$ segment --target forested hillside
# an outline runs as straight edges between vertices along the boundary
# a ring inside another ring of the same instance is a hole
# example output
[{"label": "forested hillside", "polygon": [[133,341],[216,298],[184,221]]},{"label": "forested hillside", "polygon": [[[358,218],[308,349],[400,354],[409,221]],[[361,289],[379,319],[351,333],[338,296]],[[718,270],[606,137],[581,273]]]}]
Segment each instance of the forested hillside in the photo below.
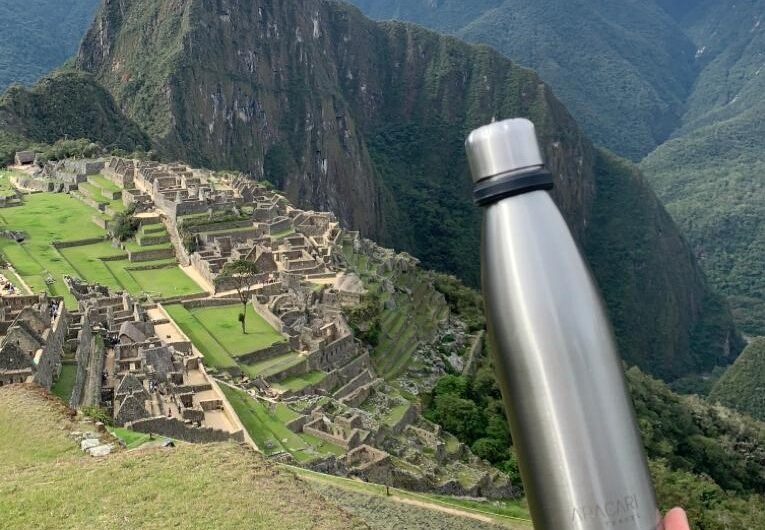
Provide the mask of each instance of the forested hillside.
[{"label": "forested hillside", "polygon": [[755,418],[765,421],[765,338],[758,338],[748,345],[734,364],[727,369],[713,387],[709,399],[750,415]]},{"label": "forested hillside", "polygon": [[671,135],[670,139],[647,157],[641,167],[692,244],[694,252],[714,286],[730,299],[737,322],[748,335],[765,334],[765,215],[763,208],[765,201],[765,119],[765,3],[761,0],[746,0],[734,3],[721,0],[671,0],[600,2],[592,0],[530,2],[523,0],[501,0],[478,2],[371,0],[350,0],[374,17],[410,20],[492,46],[521,63],[535,67],[596,142],[638,160]]},{"label": "forested hillside", "polygon": [[350,0],[373,18],[407,20],[454,34],[469,41],[488,44],[523,65],[533,68],[548,83],[594,141],[624,156],[639,160],[667,138],[679,123],[683,103],[690,90],[695,76],[694,47],[673,19],[651,1],[624,0],[619,2],[603,2],[591,0],[484,0],[476,2],[412,0]]},{"label": "forested hillside", "polygon": [[13,83],[31,84],[54,68],[59,66],[72,56],[93,18],[95,10],[101,0],[3,0],[0,4],[0,73],[0,92]]},{"label": "forested hillside", "polygon": [[726,2],[702,1],[695,9],[685,12],[680,19],[696,42],[703,69],[690,99],[682,127],[671,140],[647,157],[641,165],[661,197],[692,242],[695,251],[713,283],[728,296],[739,324],[744,331],[753,335],[765,335],[765,156],[765,7],[765,1],[748,0],[730,5]]}]

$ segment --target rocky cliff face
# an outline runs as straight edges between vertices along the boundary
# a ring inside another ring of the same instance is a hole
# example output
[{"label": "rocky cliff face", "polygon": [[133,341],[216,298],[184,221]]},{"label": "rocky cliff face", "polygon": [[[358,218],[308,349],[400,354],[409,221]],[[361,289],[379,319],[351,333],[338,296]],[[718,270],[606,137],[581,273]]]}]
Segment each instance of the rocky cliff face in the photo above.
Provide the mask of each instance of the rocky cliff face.
[{"label": "rocky cliff face", "polygon": [[[609,164],[596,166],[597,152],[550,90],[533,72],[520,68],[489,48],[471,45],[406,24],[372,22],[346,4],[317,0],[277,1],[255,0],[106,0],[77,57],[77,67],[92,73],[111,93],[125,114],[147,131],[165,156],[184,159],[192,164],[243,170],[272,180],[299,204],[335,211],[345,223],[386,244],[414,253],[428,266],[452,272],[477,286],[480,212],[470,204],[471,186],[462,143],[469,130],[492,120],[525,115],[536,123],[549,165],[556,176],[555,197],[577,238],[587,249],[599,280],[608,288],[618,278],[629,286],[608,297],[612,311],[623,311],[627,317],[616,321],[625,359],[665,377],[706,369],[736,353],[729,347],[734,333],[726,307],[704,303],[711,293],[677,229],[640,178],[623,178],[623,170],[612,175]],[[607,207],[609,192],[618,184],[621,195],[644,198],[626,203],[640,211]],[[616,250],[632,245],[630,223],[637,223],[639,254]],[[592,223],[593,214],[609,211],[608,223]],[[710,338],[697,348],[699,333]],[[629,314],[642,314],[640,322],[629,320]]]}]

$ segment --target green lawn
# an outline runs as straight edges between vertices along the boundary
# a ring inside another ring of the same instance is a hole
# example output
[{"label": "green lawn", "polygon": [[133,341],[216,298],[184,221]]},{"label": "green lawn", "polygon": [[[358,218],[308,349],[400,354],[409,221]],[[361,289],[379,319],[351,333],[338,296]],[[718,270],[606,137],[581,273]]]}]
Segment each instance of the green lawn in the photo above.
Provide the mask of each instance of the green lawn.
[{"label": "green lawn", "polygon": [[122,188],[112,182],[102,175],[98,174],[100,175],[89,176],[88,180],[92,182],[97,186],[103,190],[109,192],[113,192],[120,191]]},{"label": "green lawn", "polygon": [[76,373],[77,368],[76,364],[70,364],[66,363],[62,365],[61,372],[58,379],[50,391],[63,400],[68,403],[75,383]]},{"label": "green lawn", "polygon": [[273,386],[278,389],[296,391],[301,390],[307,386],[316,384],[324,380],[327,374],[321,371],[312,371],[307,373],[290,377]]},{"label": "green lawn", "polygon": [[4,169],[0,169],[0,196],[4,197],[14,195],[15,193],[12,184],[11,186],[10,178],[13,172]]},{"label": "green lawn", "polygon": [[262,451],[267,455],[275,454],[286,451],[293,455],[299,462],[305,462],[329,454],[340,455],[344,453],[343,448],[309,435],[295,433],[285,427],[285,423],[298,416],[283,404],[276,404],[272,412],[268,405],[248,395],[243,391],[222,383],[221,388],[250,435]]},{"label": "green lawn", "polygon": [[136,432],[129,429],[117,427],[109,427],[108,430],[119,438],[125,445],[127,449],[133,449],[139,447],[148,441],[152,440],[152,436],[149,434]]},{"label": "green lawn", "polygon": [[224,369],[236,367],[236,363],[227,352],[224,348],[199,322],[192,313],[181,304],[172,304],[165,307],[169,315],[204,356],[205,364],[220,369]]},{"label": "green lawn", "polygon": [[241,326],[237,319],[242,310],[242,306],[237,304],[226,306],[192,309],[191,312],[197,320],[226,350],[233,358],[248,354],[278,342],[285,342],[285,338],[258,314],[254,310],[251,305],[247,305],[246,320],[246,333],[242,333]]},{"label": "green lawn", "polygon": [[[150,271],[129,270],[136,265],[130,263],[125,252],[106,241],[58,250],[51,245],[51,241],[69,241],[104,237],[106,232],[91,221],[94,212],[93,208],[66,194],[41,193],[26,196],[24,206],[0,210],[0,227],[21,230],[27,234],[27,240],[21,244],[5,239],[0,239],[0,251],[35,292],[46,291],[53,295],[64,297],[68,307],[76,307],[76,301],[68,292],[63,281],[63,275],[77,276],[90,282],[97,282],[117,290],[125,290],[135,295],[146,293],[161,297],[168,297],[200,293],[204,291],[176,265]],[[121,261],[104,261],[100,258],[125,256]],[[142,266],[157,263],[168,264],[167,259],[157,262],[141,263]],[[45,284],[48,276],[55,281],[50,285]]]},{"label": "green lawn", "polygon": [[[22,245],[6,239],[0,239],[0,251],[34,291],[47,291],[53,295],[64,297],[70,307],[75,306],[75,300],[67,291],[62,278],[64,274],[76,274],[71,266],[50,243],[57,240],[62,241],[87,239],[104,236],[105,231],[90,221],[95,210],[67,194],[42,194],[26,195],[24,206],[4,209],[0,211],[0,228],[22,230],[27,234],[27,239]],[[52,285],[47,287],[45,280],[50,274],[56,282]]]},{"label": "green lawn", "polygon": [[240,367],[249,377],[254,378],[259,376],[268,377],[275,375],[304,361],[306,359],[297,352],[290,352],[285,354],[252,364],[241,364]]},{"label": "green lawn", "polygon": [[235,444],[176,444],[176,448],[139,451],[118,451],[106,458],[92,458],[83,454],[69,432],[85,430],[93,426],[72,423],[65,409],[31,388],[15,385],[0,388],[0,470],[4,480],[0,483],[1,528],[27,529],[94,528],[107,530],[131,528],[150,529],[169,528],[231,530],[245,528],[256,530],[326,530],[367,528],[298,481],[293,474],[267,463],[253,451]]},{"label": "green lawn", "polygon": [[[182,304],[170,304],[165,308],[176,323],[203,354],[207,363],[220,369],[231,368],[237,366],[237,358],[286,339],[272,327],[248,305],[247,312],[247,333],[243,335],[238,318],[242,308],[239,304],[218,307],[186,309]],[[301,357],[294,352],[252,365],[240,365],[241,369],[251,377],[262,375],[266,376],[302,361]],[[154,275],[157,271],[145,271]]]}]

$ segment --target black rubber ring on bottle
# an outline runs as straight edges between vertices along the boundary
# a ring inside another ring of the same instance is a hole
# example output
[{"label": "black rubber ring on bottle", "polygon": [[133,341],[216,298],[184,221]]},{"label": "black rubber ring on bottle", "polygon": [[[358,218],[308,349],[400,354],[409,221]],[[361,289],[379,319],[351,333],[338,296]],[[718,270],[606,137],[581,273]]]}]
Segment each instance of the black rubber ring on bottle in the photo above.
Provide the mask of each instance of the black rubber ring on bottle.
[{"label": "black rubber ring on bottle", "polygon": [[551,190],[554,186],[554,182],[552,174],[546,170],[540,170],[532,173],[520,174],[512,174],[502,177],[496,178],[496,177],[482,183],[478,183],[474,189],[474,203],[478,206],[485,206],[505,198],[522,194],[533,191],[544,190]]}]

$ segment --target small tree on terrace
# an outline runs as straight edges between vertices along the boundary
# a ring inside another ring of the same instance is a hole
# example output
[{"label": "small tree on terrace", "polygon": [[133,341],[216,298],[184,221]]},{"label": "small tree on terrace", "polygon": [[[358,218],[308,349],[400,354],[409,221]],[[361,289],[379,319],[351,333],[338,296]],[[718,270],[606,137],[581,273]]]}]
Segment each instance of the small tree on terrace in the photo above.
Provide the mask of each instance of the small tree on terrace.
[{"label": "small tree on terrace", "polygon": [[246,333],[246,322],[247,304],[249,300],[249,294],[250,288],[254,282],[256,277],[260,273],[256,263],[244,259],[240,259],[235,261],[227,263],[223,270],[222,277],[230,279],[233,283],[243,308],[242,313],[238,315],[238,320],[241,324],[243,334]]}]

